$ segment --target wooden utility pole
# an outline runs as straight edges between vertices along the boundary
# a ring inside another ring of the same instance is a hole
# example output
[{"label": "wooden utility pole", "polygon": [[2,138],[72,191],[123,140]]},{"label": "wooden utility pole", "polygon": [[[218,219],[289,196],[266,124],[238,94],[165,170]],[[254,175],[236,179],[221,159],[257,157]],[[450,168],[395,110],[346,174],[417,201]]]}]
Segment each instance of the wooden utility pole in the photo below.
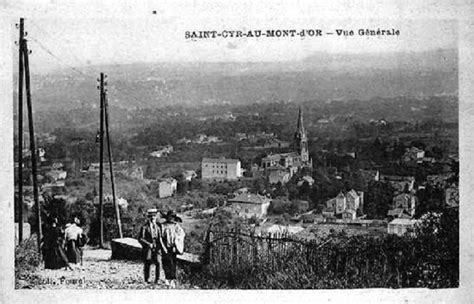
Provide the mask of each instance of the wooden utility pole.
[{"label": "wooden utility pole", "polygon": [[19,65],[18,88],[18,165],[18,211],[19,215],[18,224],[18,241],[20,245],[23,238],[23,171],[23,105],[23,79],[24,77],[23,66],[22,42],[24,38],[24,19],[20,17],[19,31],[20,30],[18,46],[19,44]]},{"label": "wooden utility pole", "polygon": [[29,126],[30,148],[31,152],[32,168],[33,190],[35,204],[36,208],[36,212],[38,228],[38,249],[41,257],[42,222],[41,221],[41,207],[39,203],[39,198],[37,176],[37,156],[36,158],[37,152],[35,144],[35,139],[33,118],[33,114],[31,96],[30,76],[29,67],[29,59],[28,57],[29,53],[26,39],[23,39],[20,46],[23,50],[25,74],[25,80],[26,92],[27,106]]},{"label": "wooden utility pole", "polygon": [[112,191],[113,203],[115,211],[116,218],[116,222],[118,229],[120,239],[123,238],[121,223],[119,206],[116,201],[116,196],[114,180],[113,167],[113,161],[112,157],[111,148],[109,128],[108,102],[107,95],[107,91],[105,88],[104,93],[104,98],[105,120],[105,125],[107,140],[108,156],[109,160],[110,174]]},{"label": "wooden utility pole", "polygon": [[100,145],[99,170],[99,223],[100,237],[99,244],[100,248],[104,248],[104,236],[103,213],[103,154],[104,116],[104,75],[102,72],[100,75],[100,129],[99,133]]}]

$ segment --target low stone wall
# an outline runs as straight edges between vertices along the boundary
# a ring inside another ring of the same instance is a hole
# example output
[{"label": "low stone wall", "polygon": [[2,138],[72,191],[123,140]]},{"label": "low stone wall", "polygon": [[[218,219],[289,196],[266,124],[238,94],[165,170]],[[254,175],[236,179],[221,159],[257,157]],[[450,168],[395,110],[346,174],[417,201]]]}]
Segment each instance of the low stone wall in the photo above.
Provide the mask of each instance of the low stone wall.
[{"label": "low stone wall", "polygon": [[[137,239],[131,238],[119,238],[111,240],[112,259],[140,260],[142,259],[142,255],[141,250],[142,250],[142,246]],[[184,252],[186,253],[177,256],[179,263],[184,264],[199,264],[200,262],[199,256],[194,254]]]},{"label": "low stone wall", "polygon": [[133,238],[118,238],[112,240],[111,243],[112,255],[112,259],[140,260],[143,258],[141,253],[142,247],[138,240]]}]

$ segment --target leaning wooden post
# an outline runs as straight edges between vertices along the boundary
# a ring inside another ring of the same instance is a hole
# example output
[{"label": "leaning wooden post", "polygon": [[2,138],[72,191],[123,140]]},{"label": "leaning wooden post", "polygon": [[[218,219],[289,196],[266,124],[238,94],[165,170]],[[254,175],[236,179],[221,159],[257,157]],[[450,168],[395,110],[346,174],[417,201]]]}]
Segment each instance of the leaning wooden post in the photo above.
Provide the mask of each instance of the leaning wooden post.
[{"label": "leaning wooden post", "polygon": [[37,175],[37,153],[35,143],[35,139],[33,117],[33,113],[31,95],[30,79],[29,64],[29,59],[28,57],[29,53],[26,39],[23,39],[23,52],[25,68],[25,81],[29,124],[29,129],[30,145],[32,166],[33,191],[36,210],[36,214],[38,226],[38,248],[40,259],[41,257],[41,250],[42,230],[41,211],[41,207],[39,201],[39,197]]},{"label": "leaning wooden post", "polygon": [[[107,97],[107,91],[105,88],[104,92],[104,96],[103,100],[104,104],[105,124],[106,133],[107,139],[107,143],[109,163],[110,176],[111,180],[112,194],[114,209],[115,209],[116,221],[120,238],[123,238],[121,223],[120,212],[116,199],[115,185],[113,169],[113,164],[111,148],[109,128],[108,102]],[[108,85],[105,81],[104,86]]]}]

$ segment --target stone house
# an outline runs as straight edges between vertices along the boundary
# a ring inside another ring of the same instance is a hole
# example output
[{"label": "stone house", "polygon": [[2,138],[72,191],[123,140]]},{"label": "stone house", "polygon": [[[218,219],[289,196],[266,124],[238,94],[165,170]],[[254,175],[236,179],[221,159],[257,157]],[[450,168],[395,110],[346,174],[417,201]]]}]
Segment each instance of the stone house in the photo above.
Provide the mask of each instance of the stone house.
[{"label": "stone house", "polygon": [[293,167],[297,167],[300,166],[301,160],[301,156],[296,152],[288,152],[290,153],[270,154],[266,156],[267,157],[262,158],[261,166],[265,169],[266,169],[277,166],[282,166],[285,168]]},{"label": "stone house", "polygon": [[413,176],[405,176],[385,175],[381,175],[380,177],[380,181],[388,183],[399,193],[413,191],[414,187],[415,179]]},{"label": "stone house", "polygon": [[176,192],[177,188],[177,181],[173,178],[163,178],[165,179],[160,179],[156,182],[158,182],[158,197],[161,198],[169,197],[173,195]]},{"label": "stone house", "polygon": [[388,223],[387,230],[388,234],[395,234],[399,236],[403,236],[403,235],[407,234],[411,236],[414,236],[414,230],[415,226],[418,222],[418,220],[409,219],[403,218],[397,218]]},{"label": "stone house", "polygon": [[[344,194],[345,193],[341,192],[336,196],[335,201],[335,214],[341,214],[346,210],[348,209],[356,211],[359,210],[362,212],[363,204],[363,192],[352,190]],[[327,202],[328,204],[331,200]]]},{"label": "stone house", "polygon": [[228,200],[228,202],[232,211],[239,216],[247,218],[254,216],[258,218],[262,218],[266,217],[271,201],[272,200],[268,198],[257,194],[247,194],[249,193],[239,195],[234,198]]},{"label": "stone house", "polygon": [[347,207],[347,209],[356,210],[360,209],[361,211],[363,210],[364,194],[362,191],[356,191],[353,189],[346,193]]},{"label": "stone house", "polygon": [[292,175],[290,170],[280,167],[274,167],[267,170],[266,173],[268,181],[271,184],[278,184],[276,183],[286,184],[290,179]]},{"label": "stone house", "polygon": [[363,207],[363,192],[352,189],[346,193],[341,192],[334,198],[327,200],[325,206],[322,211],[322,215],[325,217],[333,217],[337,215],[346,220],[355,220],[357,216],[357,209],[362,213]]},{"label": "stone house", "polygon": [[[412,194],[403,193],[398,195],[393,198],[392,209],[393,210],[397,210],[401,209],[402,210],[407,214],[411,216],[414,216],[415,212],[416,202],[416,197]],[[389,212],[389,216],[391,214],[390,213],[391,209]]]}]

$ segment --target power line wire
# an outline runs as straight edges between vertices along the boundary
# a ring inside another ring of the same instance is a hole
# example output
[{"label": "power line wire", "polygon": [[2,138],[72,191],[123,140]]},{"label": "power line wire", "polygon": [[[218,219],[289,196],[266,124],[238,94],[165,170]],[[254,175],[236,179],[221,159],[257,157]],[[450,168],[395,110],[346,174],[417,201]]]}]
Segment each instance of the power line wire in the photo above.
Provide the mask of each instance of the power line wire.
[{"label": "power line wire", "polygon": [[56,60],[61,64],[82,75],[82,76],[91,77],[78,69],[64,62],[61,58],[57,56],[50,50],[40,42],[36,39],[31,37],[29,39],[37,44],[42,49],[48,54]]},{"label": "power line wire", "polygon": [[[86,77],[91,77],[91,76],[68,64],[63,61],[60,57],[56,55],[49,49],[43,44],[36,39],[34,38],[29,38],[33,41],[38,44],[38,46],[54,59],[57,61],[61,64],[79,74]],[[142,103],[142,101],[134,96],[129,94],[124,90],[116,86],[113,88],[120,92],[127,97],[131,98],[140,103]],[[156,109],[154,109],[160,112],[163,112],[162,114],[167,116],[162,110]]]},{"label": "power line wire", "polygon": [[[57,61],[64,66],[81,75],[85,77],[91,77],[91,76],[72,66],[64,62],[60,57],[56,55],[47,47],[37,39],[29,37],[33,42],[37,43],[40,48],[42,49],[49,55]],[[114,86],[114,90],[115,89],[127,97],[137,101],[140,105],[143,101],[116,86]],[[32,24],[54,40],[57,40],[50,34],[36,23],[37,22],[32,22]],[[168,114],[158,108],[153,109],[168,119]],[[70,55],[79,62],[82,61],[75,56],[73,52],[69,52]]]}]

